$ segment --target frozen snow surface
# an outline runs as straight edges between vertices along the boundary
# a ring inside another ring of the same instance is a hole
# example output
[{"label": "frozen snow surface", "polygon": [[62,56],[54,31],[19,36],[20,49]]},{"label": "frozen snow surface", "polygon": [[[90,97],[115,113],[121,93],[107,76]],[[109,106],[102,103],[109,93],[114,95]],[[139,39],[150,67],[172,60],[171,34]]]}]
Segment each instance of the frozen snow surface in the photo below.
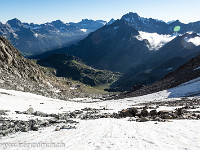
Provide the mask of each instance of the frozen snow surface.
[{"label": "frozen snow surface", "polygon": [[[20,132],[3,137],[0,140],[0,149],[11,149],[15,150],[40,149],[87,150],[147,150],[196,150],[200,149],[200,120],[173,120],[170,122],[158,122],[156,125],[154,121],[144,122],[140,122],[128,121],[129,118],[121,119],[105,118],[107,119],[85,120],[81,120],[77,119],[78,123],[76,129],[64,129],[59,131],[55,131],[55,126],[43,128],[38,131]],[[121,110],[132,106],[142,102],[155,101],[171,101],[179,99],[182,96],[198,95],[200,90],[200,78],[197,78],[181,85],[175,88],[139,97],[105,101],[96,99],[89,99],[79,98],[66,101],[48,98],[34,94],[2,89],[0,89],[0,110],[10,110],[7,117],[14,119],[26,120],[34,118],[35,116],[20,114],[16,114],[15,111],[26,111],[30,106],[36,111],[40,111],[48,113],[59,113],[76,110],[79,110],[86,107],[95,108],[99,109],[103,107],[109,109],[102,112],[102,113],[109,112],[117,112]],[[18,147],[20,143],[42,143],[65,143],[60,147],[37,147],[25,145],[22,147]],[[16,144],[15,147],[10,146],[6,147],[1,144],[12,143]]]},{"label": "frozen snow surface", "polygon": [[167,35],[163,35],[155,33],[149,33],[141,31],[139,31],[140,35],[136,37],[137,39],[142,41],[143,40],[145,39],[148,40],[149,44],[148,46],[150,50],[157,50],[164,46],[167,43],[174,39],[177,36]]},{"label": "frozen snow surface", "polygon": [[[77,129],[69,130],[54,131],[55,127],[51,127],[45,128],[37,132],[22,133],[15,135],[11,135],[8,137],[1,139],[1,143],[16,143],[20,142],[31,143],[40,143],[41,141],[44,143],[49,143],[53,142],[60,143],[64,143],[64,147],[51,147],[51,149],[76,150],[148,150],[187,150],[196,150],[200,149],[200,138],[199,121],[183,121],[164,122],[156,124],[153,122],[147,122],[143,123],[137,122],[131,122],[126,119],[97,119],[99,120],[80,121],[77,127]],[[30,148],[28,149],[49,149],[48,147],[38,148]],[[27,150],[27,147],[21,147],[20,150]],[[13,150],[17,150],[16,146]]]}]

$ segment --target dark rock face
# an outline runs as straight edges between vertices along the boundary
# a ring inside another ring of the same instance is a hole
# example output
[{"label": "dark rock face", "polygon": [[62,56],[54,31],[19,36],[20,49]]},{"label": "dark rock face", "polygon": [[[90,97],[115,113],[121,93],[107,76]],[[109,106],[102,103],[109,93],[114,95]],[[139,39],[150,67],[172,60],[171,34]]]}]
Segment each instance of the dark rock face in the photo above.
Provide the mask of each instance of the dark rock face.
[{"label": "dark rock face", "polygon": [[[183,65],[173,72],[172,72],[167,75],[161,80],[153,84],[142,87],[142,88],[135,91],[124,93],[119,96],[120,98],[125,97],[140,96],[156,92],[164,90],[175,87],[181,84],[189,81],[199,77],[200,73],[200,68],[199,70],[200,64],[200,55],[197,55],[196,57],[190,60],[190,61]],[[192,96],[191,94],[190,96]]]}]

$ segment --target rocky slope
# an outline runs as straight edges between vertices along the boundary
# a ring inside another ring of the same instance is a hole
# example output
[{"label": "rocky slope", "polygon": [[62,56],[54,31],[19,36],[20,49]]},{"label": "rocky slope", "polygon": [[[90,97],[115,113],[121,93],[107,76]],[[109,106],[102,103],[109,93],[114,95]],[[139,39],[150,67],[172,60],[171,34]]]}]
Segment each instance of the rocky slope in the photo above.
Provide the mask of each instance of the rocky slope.
[{"label": "rocky slope", "polygon": [[[189,81],[198,78],[200,75],[200,55],[197,55],[196,57],[192,59],[188,62],[181,66],[176,70],[172,72],[167,75],[161,80],[153,84],[145,86],[143,86],[138,89],[134,88],[130,91],[125,93],[123,93],[119,96],[120,98],[125,97],[131,97],[140,96],[153,93],[156,92],[172,88]],[[191,94],[190,96],[192,96]]]}]

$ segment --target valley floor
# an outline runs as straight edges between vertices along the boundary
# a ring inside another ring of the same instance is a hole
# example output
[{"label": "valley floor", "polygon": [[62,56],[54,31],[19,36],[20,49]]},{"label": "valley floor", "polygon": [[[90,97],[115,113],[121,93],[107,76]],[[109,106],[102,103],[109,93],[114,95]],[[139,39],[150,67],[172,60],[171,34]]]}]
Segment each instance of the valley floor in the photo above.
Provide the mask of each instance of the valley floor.
[{"label": "valley floor", "polygon": [[[142,150],[146,149],[161,150],[196,150],[200,149],[200,120],[169,120],[165,122],[150,121],[146,122],[140,122],[130,121],[130,117],[120,119],[110,118],[104,118],[92,120],[83,120],[79,118],[74,118],[75,121],[80,122],[73,125],[77,128],[66,128],[55,132],[56,124],[49,127],[41,128],[37,131],[19,132],[0,137],[0,149],[21,149],[25,150],[30,149],[47,149],[80,150]],[[31,107],[36,111],[40,111],[46,113],[55,113],[55,114],[78,110],[82,110],[85,108],[93,108],[100,110],[100,114],[117,112],[130,107],[138,105],[140,106],[140,103],[149,102],[171,101],[180,100],[179,96],[184,96],[198,88],[198,79],[195,83],[196,86],[191,86],[195,82],[191,82],[170,90],[139,97],[105,101],[101,100],[85,99],[82,98],[65,101],[58,100],[32,94],[15,91],[0,89],[0,110],[8,110],[6,115],[1,115],[5,118],[16,120],[42,119],[47,118],[25,114],[18,114],[14,111],[25,111]],[[178,108],[179,106],[174,107],[170,106],[163,106],[159,108],[165,110],[172,110]],[[200,112],[200,107],[195,110]],[[192,99],[195,97],[190,97],[187,99]],[[195,98],[200,98],[196,96]]]}]

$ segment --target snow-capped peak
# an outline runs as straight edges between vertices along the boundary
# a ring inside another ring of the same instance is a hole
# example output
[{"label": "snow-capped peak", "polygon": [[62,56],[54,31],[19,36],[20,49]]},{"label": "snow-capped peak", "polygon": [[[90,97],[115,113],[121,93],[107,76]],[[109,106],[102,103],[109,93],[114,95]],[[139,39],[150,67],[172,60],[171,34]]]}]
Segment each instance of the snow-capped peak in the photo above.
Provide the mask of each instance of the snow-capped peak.
[{"label": "snow-capped peak", "polygon": [[173,21],[168,21],[167,24],[170,24],[176,21],[177,20],[171,20]]}]

